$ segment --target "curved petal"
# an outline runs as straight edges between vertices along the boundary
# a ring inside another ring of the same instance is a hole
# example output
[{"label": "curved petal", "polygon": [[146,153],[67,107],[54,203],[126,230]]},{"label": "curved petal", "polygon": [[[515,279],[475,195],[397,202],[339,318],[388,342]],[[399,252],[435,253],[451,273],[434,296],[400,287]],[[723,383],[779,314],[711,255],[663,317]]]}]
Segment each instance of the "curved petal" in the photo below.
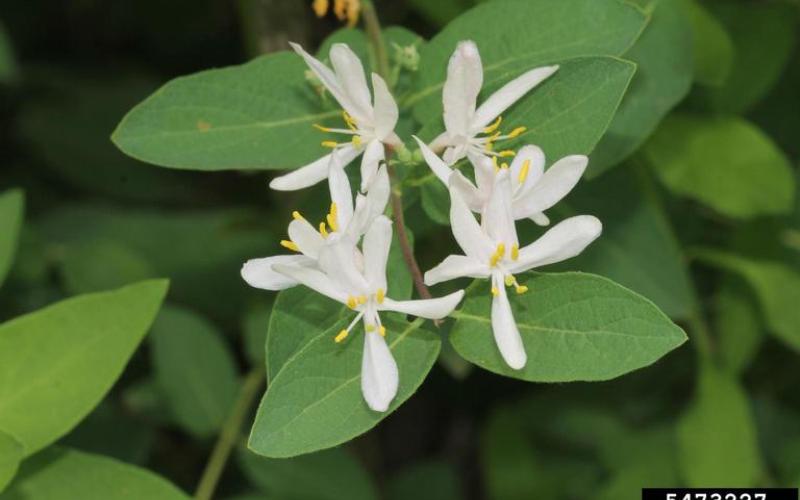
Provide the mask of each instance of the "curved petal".
[{"label": "curved petal", "polygon": [[289,44],[294,51],[304,59],[306,63],[340,105],[349,112],[349,108],[353,108],[353,104],[342,87],[336,74],[328,67],[307,52],[298,43],[289,42]]},{"label": "curved petal", "polygon": [[369,227],[364,237],[363,246],[362,244],[364,259],[364,275],[367,281],[370,291],[374,291],[378,289],[383,289],[385,293],[387,287],[386,278],[386,266],[392,239],[392,223],[390,219],[382,215],[375,218]]},{"label": "curved petal", "polygon": [[506,84],[485,100],[475,112],[470,131],[476,133],[484,128],[497,118],[500,114],[540,83],[557,71],[559,67],[555,65],[536,68],[530,70]]},{"label": "curved petal", "polygon": [[463,277],[482,278],[488,277],[490,271],[486,262],[482,262],[467,256],[459,255],[449,255],[439,264],[425,273],[424,278],[425,285],[431,286],[446,281]]},{"label": "curved petal", "polygon": [[495,170],[493,161],[487,156],[472,152],[468,152],[467,156],[470,162],[473,166],[477,187],[481,194],[484,203],[487,200],[492,191],[495,180]]},{"label": "curved petal", "polygon": [[357,55],[345,43],[334,43],[329,52],[330,60],[342,90],[348,99],[349,106],[345,106],[345,103],[340,102],[347,112],[356,120],[356,124],[360,127],[373,122],[373,115],[369,90],[364,69]]},{"label": "curved petal", "polygon": [[387,170],[385,165],[381,165],[378,170],[366,195],[358,194],[356,198],[356,206],[353,217],[346,230],[347,233],[355,240],[365,233],[373,219],[377,216],[384,213],[390,196],[390,185]]},{"label": "curved petal", "polygon": [[451,313],[462,299],[464,295],[464,290],[460,290],[439,298],[419,300],[396,301],[386,298],[380,306],[380,310],[388,310],[434,320],[443,318]]},{"label": "curved petal", "polygon": [[531,214],[530,218],[533,222],[540,226],[545,226],[549,225],[550,221],[549,217],[545,214],[541,212]]},{"label": "curved petal", "polygon": [[519,243],[512,211],[512,193],[509,169],[501,169],[495,176],[494,187],[487,203],[484,215],[482,219],[482,228],[495,243],[504,243],[508,251],[512,245]]},{"label": "curved petal", "polygon": [[291,241],[295,243],[302,254],[314,259],[318,258],[320,250],[324,244],[324,239],[320,233],[305,219],[296,219],[291,221],[288,227],[288,234]]},{"label": "curved petal", "polygon": [[448,184],[450,175],[453,170],[441,159],[420,139],[416,136],[411,136],[414,138],[418,145],[425,161],[437,178],[447,186]]},{"label": "curved petal", "polygon": [[602,233],[602,224],[595,216],[583,215],[569,218],[554,226],[537,240],[519,250],[519,257],[512,267],[511,272],[516,273],[545,265],[559,262],[578,255],[593,241]]},{"label": "curved petal", "polygon": [[[287,174],[272,179],[269,185],[271,189],[282,191],[292,191],[312,186],[327,178],[329,171],[332,152],[307,165],[298,168]],[[348,144],[340,148],[335,152],[342,166],[346,166],[356,158],[361,152],[352,145]]]},{"label": "curved petal", "polygon": [[383,141],[393,132],[399,117],[399,112],[398,107],[385,82],[379,75],[372,73],[372,78],[374,97],[374,120],[375,134],[379,140]]},{"label": "curved petal", "polygon": [[472,211],[481,213],[485,199],[476,187],[458,170],[453,170],[450,179],[450,186],[458,191],[464,201]]},{"label": "curved petal", "polygon": [[545,155],[542,149],[534,145],[526,145],[519,149],[510,167],[512,180],[512,186],[514,190],[516,198],[524,194],[526,190],[534,186],[541,178],[544,172],[545,160]]},{"label": "curved petal", "polygon": [[367,192],[372,181],[378,169],[379,163],[384,160],[384,146],[379,140],[372,140],[367,145],[361,163],[361,181],[360,190],[363,192]]},{"label": "curved petal", "polygon": [[357,266],[356,249],[354,242],[346,238],[329,242],[321,249],[319,257],[319,266],[330,279],[333,284],[345,294],[356,295],[366,294],[369,290],[365,278]]},{"label": "curved petal", "polygon": [[361,379],[362,394],[369,407],[374,411],[382,412],[386,411],[397,393],[399,378],[398,368],[384,337],[374,331],[365,333],[365,340],[362,358]]},{"label": "curved petal", "polygon": [[336,204],[337,210],[337,221],[339,229],[347,227],[353,216],[353,196],[349,180],[339,159],[339,152],[334,152],[331,157],[328,180],[331,201]]},{"label": "curved petal", "polygon": [[244,263],[241,269],[241,277],[251,286],[257,288],[276,291],[298,285],[298,281],[273,270],[272,265],[277,264],[304,266],[310,266],[315,264],[314,260],[303,255],[280,255],[265,258],[251,259]]},{"label": "curved petal", "polygon": [[498,292],[493,298],[491,312],[492,331],[498,348],[505,362],[512,368],[518,370],[524,367],[527,361],[527,355],[511,309],[502,277],[494,280],[498,282],[495,286]]},{"label": "curved petal", "polygon": [[475,112],[477,98],[483,82],[483,70],[478,48],[473,41],[468,40],[459,42],[448,63],[447,77],[443,87],[443,103],[445,127],[449,133],[462,136],[469,136],[469,127]]},{"label": "curved petal", "polygon": [[572,155],[561,159],[545,171],[540,181],[519,195],[514,202],[514,215],[517,219],[530,217],[553,206],[567,195],[579,181],[588,164],[588,157],[581,155]]},{"label": "curved petal", "polygon": [[451,185],[450,190],[451,205],[450,210],[450,214],[451,228],[455,239],[466,255],[474,259],[487,262],[491,254],[494,250],[492,242],[484,232],[459,192],[455,187]]},{"label": "curved petal", "polygon": [[292,280],[305,286],[325,296],[344,304],[346,304],[348,296],[346,292],[336,287],[330,278],[321,271],[309,267],[294,265],[289,265],[281,263],[272,264],[273,271],[281,274]]}]

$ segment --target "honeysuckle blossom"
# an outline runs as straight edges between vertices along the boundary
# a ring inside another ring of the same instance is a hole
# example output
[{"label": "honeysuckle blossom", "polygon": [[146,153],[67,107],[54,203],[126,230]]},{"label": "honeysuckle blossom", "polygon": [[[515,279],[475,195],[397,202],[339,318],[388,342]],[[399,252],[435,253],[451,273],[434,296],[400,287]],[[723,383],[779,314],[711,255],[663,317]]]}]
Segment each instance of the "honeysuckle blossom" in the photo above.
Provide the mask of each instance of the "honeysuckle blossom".
[{"label": "honeysuckle blossom", "polygon": [[342,143],[323,141],[323,145],[335,149],[332,153],[271,181],[270,187],[277,190],[296,190],[316,184],[326,178],[331,155],[337,153],[340,161],[346,166],[361,154],[361,190],[366,191],[377,171],[380,162],[385,158],[384,145],[397,146],[402,143],[394,131],[399,115],[398,108],[384,80],[375,73],[371,74],[374,97],[372,101],[363,66],[357,56],[345,43],[335,43],[329,52],[333,70],[306,52],[299,44],[290,43],[291,47],[302,57],[313,72],[344,110],[342,115],[347,128],[332,128],[315,125],[320,130],[348,135],[351,139]]},{"label": "honeysuckle blossom", "polygon": [[462,197],[471,210],[483,214],[493,188],[495,172],[505,168],[509,168],[512,213],[515,220],[529,218],[541,226],[549,225],[549,219],[543,212],[553,206],[570,192],[580,179],[588,164],[588,158],[583,155],[571,155],[560,159],[545,171],[545,156],[541,148],[534,145],[526,145],[517,152],[509,167],[504,163],[499,165],[496,156],[491,159],[485,156],[469,155],[475,170],[475,184],[449,166],[419,139],[415,137],[426,162],[438,179],[447,185],[451,182],[459,190]]},{"label": "honeysuckle blossom", "polygon": [[501,114],[529,91],[557,71],[558,65],[540,67],[528,71],[504,85],[477,107],[477,98],[483,84],[483,69],[479,52],[475,42],[467,40],[459,42],[448,64],[446,80],[443,89],[443,104],[445,131],[431,143],[431,148],[436,151],[445,148],[443,159],[450,165],[469,154],[506,156],[507,151],[493,152],[495,142],[516,137],[524,131],[526,127],[517,127],[507,134],[500,133]]},{"label": "honeysuckle blossom", "polygon": [[386,411],[397,392],[399,378],[397,365],[385,340],[386,330],[381,321],[379,311],[392,311],[432,319],[440,319],[450,314],[463,297],[463,290],[436,299],[396,301],[388,297],[386,266],[392,238],[392,223],[386,216],[380,215],[372,222],[363,239],[363,253],[349,238],[342,238],[320,248],[318,268],[294,264],[273,264],[274,271],[283,275],[349,307],[356,313],[353,321],[334,338],[336,342],[343,342],[359,321],[363,321],[365,332],[361,377],[362,393],[369,407],[375,411]]},{"label": "honeysuckle blossom", "polygon": [[515,275],[541,266],[562,261],[577,255],[590,243],[600,235],[603,226],[596,217],[584,215],[571,217],[555,225],[537,240],[526,246],[520,248],[513,215],[510,168],[503,168],[494,176],[492,191],[479,225],[457,187],[455,174],[450,184],[451,207],[450,216],[453,235],[466,255],[451,255],[438,265],[424,274],[425,284],[430,285],[461,277],[490,278],[492,298],[491,321],[494,338],[501,354],[508,365],[515,369],[522,369],[527,361],[527,355],[515,321],[506,291],[506,286],[513,286],[517,294],[525,293],[528,288],[518,283]]},{"label": "honeysuckle blossom", "polygon": [[328,181],[331,200],[330,210],[325,219],[316,228],[297,211],[293,212],[293,218],[288,227],[289,239],[280,241],[282,246],[297,253],[293,255],[281,255],[248,260],[242,267],[241,274],[244,280],[253,287],[275,291],[297,285],[298,283],[273,270],[273,264],[289,264],[316,267],[321,248],[344,237],[355,245],[367,229],[374,218],[384,212],[390,195],[390,183],[385,164],[379,167],[370,190],[365,195],[357,194],[354,204],[349,180],[336,153],[330,157]]}]

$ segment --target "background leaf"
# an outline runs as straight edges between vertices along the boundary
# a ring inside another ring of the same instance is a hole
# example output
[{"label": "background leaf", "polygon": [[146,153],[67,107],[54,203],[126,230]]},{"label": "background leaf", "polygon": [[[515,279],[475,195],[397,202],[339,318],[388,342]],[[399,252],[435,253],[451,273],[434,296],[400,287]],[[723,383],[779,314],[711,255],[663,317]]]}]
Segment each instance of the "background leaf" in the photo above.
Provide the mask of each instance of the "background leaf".
[{"label": "background leaf", "polygon": [[716,295],[714,304],[716,313],[715,332],[717,333],[716,344],[717,350],[726,368],[730,369],[733,374],[738,374],[744,371],[754,359],[764,339],[763,328],[757,304],[753,299],[753,294],[741,283],[732,279],[725,279]]},{"label": "background leaf", "polygon": [[13,435],[24,445],[26,457],[67,433],[95,406],[120,375],[129,358],[147,331],[167,290],[167,281],[159,280],[142,282],[113,291],[81,296],[67,300],[33,313],[0,324],[0,428]]},{"label": "background leaf", "polygon": [[217,328],[205,318],[187,309],[169,306],[161,310],[153,325],[151,340],[153,364],[157,383],[173,416],[184,429],[199,437],[209,437],[219,430],[233,405],[239,389],[238,372],[234,359]]},{"label": "background leaf", "polygon": [[188,500],[188,496],[164,479],[148,471],[108,458],[63,448],[50,448],[25,462],[17,479],[8,491],[3,494],[3,500],[135,500],[147,499],[170,500]]},{"label": "background leaf", "polygon": [[0,226],[3,230],[0,234],[0,284],[1,286],[12,264],[17,244],[17,240],[22,222],[24,205],[24,196],[22,190],[14,189],[3,192],[0,196]]},{"label": "background leaf", "polygon": [[14,437],[0,430],[0,494],[5,489],[8,484],[13,478],[17,471],[18,467],[24,456],[24,447]]},{"label": "background leaf", "polygon": [[730,217],[742,218],[787,213],[792,209],[795,193],[795,184],[792,169],[784,155],[766,135],[745,120],[733,117],[711,117],[683,114],[676,114],[667,118],[644,148],[644,154],[663,183],[675,193],[695,199]]},{"label": "background leaf", "polygon": [[459,485],[459,477],[456,470],[445,461],[427,461],[403,468],[391,477],[387,486],[388,492],[386,497],[390,500],[402,500],[413,498],[420,500],[459,500],[463,498]]},{"label": "background leaf", "polygon": [[730,36],[720,22],[698,0],[685,0],[683,3],[691,22],[692,28],[694,81],[704,85],[715,86],[722,85],[727,79],[732,68],[735,55],[733,44]]},{"label": "background leaf", "polygon": [[470,289],[460,308],[452,314],[457,319],[450,336],[451,344],[464,358],[486,369],[502,375],[529,381],[556,382],[607,380],[652,363],[685,341],[685,334],[652,303],[631,291],[601,277],[582,273],[561,273],[557,274],[533,274],[519,282],[531,288],[528,293],[510,298],[515,317],[528,357],[526,366],[520,370],[511,369],[502,358],[497,348],[491,331],[490,314],[492,297],[485,281],[478,281]]}]

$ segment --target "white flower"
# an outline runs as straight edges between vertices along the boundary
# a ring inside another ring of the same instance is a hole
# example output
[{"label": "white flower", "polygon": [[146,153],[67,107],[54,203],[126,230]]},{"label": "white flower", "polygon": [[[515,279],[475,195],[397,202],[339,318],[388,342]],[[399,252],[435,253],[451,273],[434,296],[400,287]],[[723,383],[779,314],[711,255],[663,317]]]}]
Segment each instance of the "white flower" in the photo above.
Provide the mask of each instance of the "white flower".
[{"label": "white flower", "polygon": [[[539,225],[549,225],[549,218],[542,212],[552,207],[572,190],[580,179],[588,164],[588,158],[583,155],[570,155],[559,160],[545,171],[545,156],[541,148],[534,145],[526,145],[518,151],[510,167],[510,182],[512,214],[515,220],[530,218]],[[474,167],[476,183],[475,185],[458,171],[451,168],[418,138],[414,136],[426,162],[437,177],[446,185],[452,183],[456,187],[471,210],[480,213],[484,211],[493,188],[495,173],[507,165],[498,165],[496,157],[490,159],[485,156],[469,155]]]},{"label": "white flower", "polygon": [[[350,135],[352,139],[342,144],[326,141],[322,144],[334,148],[345,166],[363,153],[361,165],[361,191],[367,191],[384,155],[384,144],[396,146],[402,143],[394,131],[399,115],[398,108],[384,80],[378,74],[372,73],[372,84],[374,92],[374,102],[372,102],[363,66],[357,56],[346,44],[338,43],[333,45],[329,53],[333,70],[309,54],[298,44],[290,43],[291,47],[305,59],[306,63],[344,110],[343,115],[347,128],[336,129],[314,125],[324,131]],[[331,154],[327,155],[288,174],[276,178],[271,181],[270,187],[277,190],[296,190],[313,185],[326,178]]]},{"label": "white flower", "polygon": [[444,122],[446,131],[431,143],[431,148],[437,151],[446,147],[443,158],[450,165],[469,154],[484,155],[503,155],[503,152],[497,153],[492,152],[494,141],[516,137],[524,131],[525,127],[519,127],[505,135],[498,131],[501,120],[499,115],[537,85],[557,71],[558,66],[548,66],[532,69],[504,85],[487,99],[476,109],[477,98],[483,83],[483,70],[479,52],[474,41],[461,41],[457,46],[449,61],[446,80],[443,89],[443,98]]},{"label": "white flower", "polygon": [[337,153],[330,156],[328,182],[332,202],[326,220],[320,223],[318,228],[312,225],[297,211],[293,212],[293,219],[288,228],[289,240],[282,240],[280,245],[299,254],[293,255],[282,255],[248,260],[241,269],[241,275],[250,286],[268,290],[280,290],[294,286],[298,283],[273,270],[273,264],[289,264],[316,267],[321,248],[340,239],[345,238],[356,244],[374,219],[384,212],[390,195],[390,184],[385,164],[380,166],[377,171],[371,188],[366,195],[357,194],[354,205],[349,181]]},{"label": "white flower", "polygon": [[397,301],[390,299],[387,295],[386,265],[392,238],[392,222],[382,215],[375,218],[363,238],[363,253],[350,239],[342,238],[321,248],[319,255],[319,269],[301,265],[283,264],[273,264],[273,269],[279,273],[349,307],[357,313],[352,322],[335,337],[336,342],[342,342],[361,319],[365,328],[365,340],[363,353],[361,382],[363,395],[370,408],[376,411],[386,411],[396,394],[398,386],[398,369],[390,350],[384,338],[386,332],[379,315],[379,311],[393,311],[431,319],[440,319],[448,315],[463,298],[463,290],[437,299]]},{"label": "white flower", "polygon": [[519,284],[514,275],[537,267],[562,261],[577,255],[590,243],[600,235],[603,226],[597,218],[585,215],[568,218],[550,229],[536,241],[520,249],[512,212],[510,171],[506,168],[500,170],[494,177],[493,188],[479,226],[459,191],[451,181],[450,189],[451,201],[450,218],[454,237],[466,255],[451,255],[438,265],[425,273],[425,284],[430,285],[461,277],[490,278],[493,297],[491,315],[493,334],[500,352],[507,364],[514,369],[521,369],[526,363],[527,357],[505,290],[505,286],[514,286],[518,294],[526,292],[528,288]]}]

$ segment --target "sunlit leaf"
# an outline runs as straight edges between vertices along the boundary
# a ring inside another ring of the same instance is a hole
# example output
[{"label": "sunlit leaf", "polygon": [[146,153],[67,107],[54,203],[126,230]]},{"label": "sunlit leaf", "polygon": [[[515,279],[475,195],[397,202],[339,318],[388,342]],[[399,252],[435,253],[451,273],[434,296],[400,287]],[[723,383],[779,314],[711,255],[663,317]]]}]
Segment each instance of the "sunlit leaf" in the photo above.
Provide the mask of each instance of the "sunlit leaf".
[{"label": "sunlit leaf", "polygon": [[0,431],[0,494],[13,478],[17,471],[18,467],[24,456],[24,447],[14,437],[4,432]]},{"label": "sunlit leaf", "polygon": [[113,291],[84,295],[66,300],[36,312],[19,317],[0,325],[0,428],[10,433],[24,445],[26,457],[51,443],[70,430],[97,404],[117,379],[152,322],[167,290],[167,281],[160,280],[142,282]]}]

